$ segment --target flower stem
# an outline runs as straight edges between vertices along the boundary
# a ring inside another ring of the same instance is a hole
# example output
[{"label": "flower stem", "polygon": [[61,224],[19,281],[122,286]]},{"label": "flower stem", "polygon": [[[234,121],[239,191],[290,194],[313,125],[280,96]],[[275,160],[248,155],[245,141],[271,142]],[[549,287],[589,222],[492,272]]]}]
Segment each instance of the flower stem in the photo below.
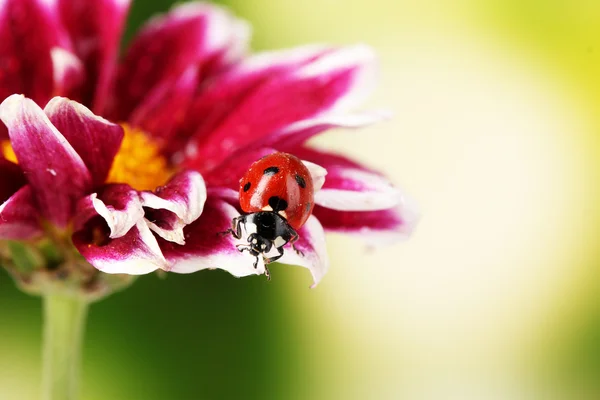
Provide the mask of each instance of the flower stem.
[{"label": "flower stem", "polygon": [[83,296],[71,296],[63,294],[47,294],[43,296],[44,310],[44,328],[42,350],[43,363],[42,378],[42,400],[76,400],[79,394],[78,387],[80,361],[80,350],[82,343],[87,312],[89,303]]}]

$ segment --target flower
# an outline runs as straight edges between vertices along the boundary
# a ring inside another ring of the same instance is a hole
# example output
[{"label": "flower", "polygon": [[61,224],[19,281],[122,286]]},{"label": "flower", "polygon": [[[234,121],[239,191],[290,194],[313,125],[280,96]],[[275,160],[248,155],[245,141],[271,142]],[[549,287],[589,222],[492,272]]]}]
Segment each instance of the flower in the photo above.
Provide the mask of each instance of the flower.
[{"label": "flower", "polygon": [[275,151],[285,151],[306,160],[322,188],[316,193],[314,214],[299,232],[301,238],[296,244],[304,256],[288,250],[280,262],[309,268],[316,286],[328,269],[324,231],[335,231],[359,235],[372,243],[409,236],[417,219],[411,202],[381,174],[343,156],[309,147],[306,140],[332,127],[358,128],[386,118],[383,112],[351,113],[369,94],[376,80],[376,61],[372,50],[364,45],[338,48],[316,45],[246,56],[250,28],[221,7],[201,2],[184,3],[149,21],[133,40],[118,63],[119,40],[129,5],[129,0],[55,0],[5,0],[0,3],[0,107],[0,142],[0,239],[36,244],[49,242],[59,251],[62,264],[83,259],[102,272],[136,275],[159,270],[181,273],[220,268],[238,277],[264,273],[264,264],[254,269],[252,256],[237,251],[234,238],[217,234],[228,229],[238,213],[237,192],[240,177],[253,161]]}]

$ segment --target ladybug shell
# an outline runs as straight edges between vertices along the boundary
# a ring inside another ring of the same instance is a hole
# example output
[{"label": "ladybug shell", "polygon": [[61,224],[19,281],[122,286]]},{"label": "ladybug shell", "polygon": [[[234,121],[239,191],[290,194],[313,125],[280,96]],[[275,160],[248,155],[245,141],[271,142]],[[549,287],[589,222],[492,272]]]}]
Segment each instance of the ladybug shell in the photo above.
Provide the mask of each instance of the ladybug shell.
[{"label": "ladybug shell", "polygon": [[278,152],[264,157],[253,163],[240,181],[240,206],[244,212],[249,213],[264,211],[272,211],[277,212],[286,219],[290,226],[296,230],[302,227],[311,214],[314,206],[314,192],[313,183],[309,171],[299,158],[290,154]]}]

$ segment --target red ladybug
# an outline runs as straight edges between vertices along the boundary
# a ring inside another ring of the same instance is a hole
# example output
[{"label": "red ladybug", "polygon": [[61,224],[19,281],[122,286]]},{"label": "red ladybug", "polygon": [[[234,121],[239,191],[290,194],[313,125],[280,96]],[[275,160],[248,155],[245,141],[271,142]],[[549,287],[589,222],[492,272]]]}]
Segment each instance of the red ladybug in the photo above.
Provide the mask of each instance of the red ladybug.
[{"label": "red ladybug", "polygon": [[[247,234],[248,245],[238,245],[238,251],[247,251],[257,258],[253,266],[257,267],[259,256],[262,255],[265,265],[265,273],[269,279],[269,272],[266,265],[277,260],[284,255],[283,246],[289,242],[297,253],[302,254],[299,250],[294,247],[294,242],[299,238],[297,230],[302,227],[310,216],[314,206],[314,191],[312,179],[309,170],[300,159],[290,154],[279,152],[264,157],[253,163],[240,181],[240,205],[245,214],[233,219],[232,228],[227,231],[237,239],[242,237],[242,225]],[[279,253],[271,257],[264,256],[274,247]]]}]

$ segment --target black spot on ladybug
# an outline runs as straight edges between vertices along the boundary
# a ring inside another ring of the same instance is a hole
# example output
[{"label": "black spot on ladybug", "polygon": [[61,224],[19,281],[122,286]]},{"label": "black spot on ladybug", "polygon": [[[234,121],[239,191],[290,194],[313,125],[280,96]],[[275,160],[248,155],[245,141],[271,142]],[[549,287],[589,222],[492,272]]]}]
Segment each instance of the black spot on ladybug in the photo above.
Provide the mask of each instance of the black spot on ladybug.
[{"label": "black spot on ladybug", "polygon": [[287,209],[288,205],[287,201],[277,196],[273,196],[269,198],[268,203],[271,208],[276,212],[281,211]]},{"label": "black spot on ladybug", "polygon": [[299,186],[304,189],[306,187],[306,183],[303,177],[299,175],[295,175],[295,179]]},{"label": "black spot on ladybug", "polygon": [[275,166],[273,166],[266,168],[264,171],[264,175],[271,176],[276,174],[279,172],[279,168]]},{"label": "black spot on ladybug", "polygon": [[306,212],[309,212],[311,207],[311,202],[307,202],[306,205]]},{"label": "black spot on ladybug", "polygon": [[243,187],[243,191],[246,192],[250,189],[251,185],[251,182],[247,182]]}]

